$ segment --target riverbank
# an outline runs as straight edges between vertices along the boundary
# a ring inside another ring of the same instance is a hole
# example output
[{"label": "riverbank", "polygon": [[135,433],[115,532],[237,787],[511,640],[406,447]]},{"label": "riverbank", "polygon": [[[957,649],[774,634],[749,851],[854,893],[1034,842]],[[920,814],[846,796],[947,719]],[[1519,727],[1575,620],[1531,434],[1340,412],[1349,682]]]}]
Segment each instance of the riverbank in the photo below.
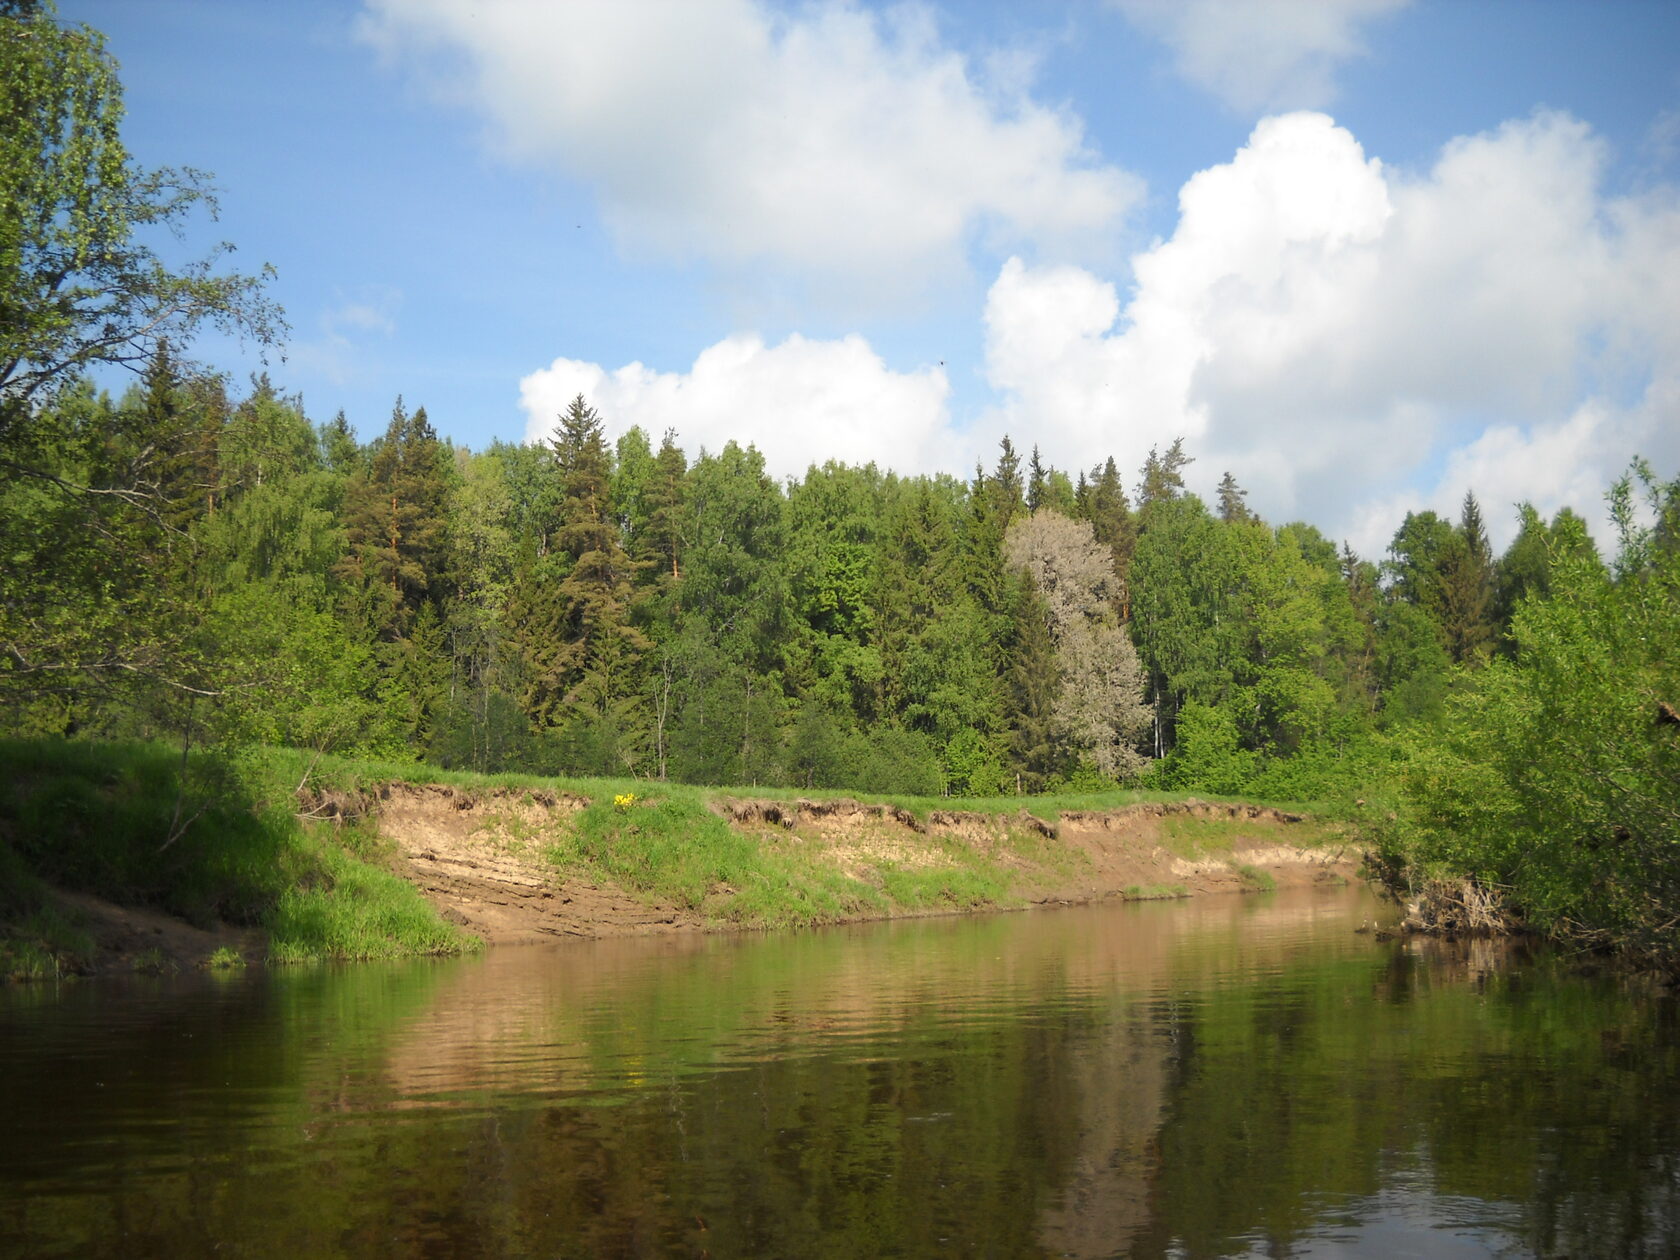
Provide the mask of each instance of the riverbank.
[{"label": "riverbank", "polygon": [[445,918],[491,943],[741,928],[771,928],[1121,898],[1163,898],[1348,880],[1358,871],[1360,856],[1340,827],[1266,806],[1193,800],[1131,802],[1104,808],[1028,812],[1019,801],[992,802],[993,808],[952,808],[839,798],[779,800],[692,789],[653,789],[594,800],[563,792],[393,782],[350,801],[324,793],[311,807],[367,818],[391,847],[392,867],[414,883]]},{"label": "riverbank", "polygon": [[1354,878],[1361,859],[1346,828],[1294,809],[1127,792],[971,801],[906,798],[867,800],[626,781],[489,778],[267,750],[237,765],[190,761],[157,746],[40,741],[0,745],[0,972],[14,977],[460,952],[487,944],[657,933],[772,929],[976,910],[1247,891]]}]

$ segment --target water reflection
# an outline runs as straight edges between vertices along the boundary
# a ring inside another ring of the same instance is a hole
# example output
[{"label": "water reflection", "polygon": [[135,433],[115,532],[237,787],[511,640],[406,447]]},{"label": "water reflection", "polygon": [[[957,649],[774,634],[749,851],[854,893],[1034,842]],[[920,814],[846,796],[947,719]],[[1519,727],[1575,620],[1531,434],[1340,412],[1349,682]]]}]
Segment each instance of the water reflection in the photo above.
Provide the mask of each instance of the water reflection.
[{"label": "water reflection", "polygon": [[253,975],[223,983],[200,977],[0,994],[0,1103],[17,1124],[0,1151],[0,1251],[50,1255],[241,1254],[1225,1256],[1668,1254],[1680,1246],[1680,1069],[1673,999],[1633,981],[1588,978],[1495,949],[1412,948],[1352,933],[1374,908],[1362,890],[1320,891],[869,926],[780,937],[625,941],[495,952],[480,960]]}]

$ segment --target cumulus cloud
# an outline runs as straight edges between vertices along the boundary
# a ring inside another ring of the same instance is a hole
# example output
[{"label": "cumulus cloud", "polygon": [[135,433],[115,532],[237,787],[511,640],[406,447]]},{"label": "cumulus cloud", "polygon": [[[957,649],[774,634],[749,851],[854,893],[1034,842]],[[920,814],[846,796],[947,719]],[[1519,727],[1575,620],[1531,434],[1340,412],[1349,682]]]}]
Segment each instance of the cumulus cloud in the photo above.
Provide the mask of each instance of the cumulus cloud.
[{"label": "cumulus cloud", "polygon": [[1504,504],[1530,497],[1545,512],[1567,503],[1592,512],[1604,485],[1639,451],[1669,468],[1680,462],[1680,426],[1674,422],[1680,367],[1680,200],[1671,192],[1619,199],[1602,194],[1603,146],[1581,122],[1550,112],[1450,143],[1427,174],[1388,171],[1325,115],[1302,113],[1264,120],[1231,162],[1199,173],[1184,185],[1175,235],[1134,259],[1134,288],[1123,310],[1113,287],[1082,269],[1005,264],[987,299],[987,372],[1003,401],[988,426],[1036,436],[1053,458],[1081,466],[1112,452],[1134,470],[1149,447],[1184,435],[1205,489],[1228,467],[1252,490],[1251,503],[1274,521],[1302,515],[1379,554],[1403,511],[1423,505],[1453,512],[1467,487],[1484,501],[1496,540],[1510,528]]},{"label": "cumulus cloud", "polygon": [[820,342],[795,335],[772,347],[754,334],[736,334],[702,351],[687,373],[662,373],[636,362],[610,371],[596,364],[561,358],[522,379],[520,393],[530,441],[548,438],[561,411],[580,392],[600,412],[612,436],[639,425],[656,443],[667,428],[676,429],[680,444],[692,455],[702,447],[716,452],[729,440],[757,445],[775,476],[801,475],[810,464],[836,459],[857,465],[873,461],[901,471],[937,465],[947,436],[947,380],[942,368],[923,368],[906,374],[892,371],[860,336]]},{"label": "cumulus cloud", "polygon": [[974,239],[1087,259],[1113,241],[1116,226],[1142,193],[1139,181],[1088,152],[1077,116],[1031,99],[1017,59],[1002,58],[993,74],[945,48],[924,9],[896,9],[883,16],[833,0],[782,13],[750,0],[567,0],[484,0],[470,7],[448,0],[369,0],[363,34],[394,60],[418,66],[431,84],[484,112],[508,151],[589,182],[620,243],[674,257],[785,267],[851,294],[901,294],[955,273]]},{"label": "cumulus cloud", "polygon": [[1135,25],[1164,40],[1174,51],[1179,72],[1192,83],[1216,95],[1239,111],[1323,107],[1335,99],[1335,74],[1342,64],[1367,53],[1362,30],[1376,19],[1404,7],[1410,0],[1111,0]]}]

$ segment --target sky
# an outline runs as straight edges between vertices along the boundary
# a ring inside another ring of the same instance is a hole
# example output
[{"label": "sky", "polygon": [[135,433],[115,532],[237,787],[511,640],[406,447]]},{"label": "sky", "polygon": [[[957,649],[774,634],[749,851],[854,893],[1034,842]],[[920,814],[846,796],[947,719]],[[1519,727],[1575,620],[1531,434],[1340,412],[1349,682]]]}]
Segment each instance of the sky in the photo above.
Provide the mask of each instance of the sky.
[{"label": "sky", "polygon": [[[219,221],[192,224],[182,257],[229,239],[241,268],[272,264],[292,333],[265,369],[319,421],[342,409],[364,440],[383,432],[398,394],[460,445],[541,439],[581,391],[615,437],[634,424],[696,452],[751,441],[783,478],[829,459],[961,476],[995,463],[1001,436],[1074,474],[1113,456],[1130,487],[1149,451],[1183,438],[1189,488],[1206,496],[1228,470],[1268,521],[1304,520],[1378,558],[1407,510],[1456,512],[1473,489],[1497,545],[1510,540],[1519,501],[1603,519],[1603,490],[1637,454],[1680,474],[1680,5],[1663,0],[1060,0],[877,4],[854,0],[60,0],[60,15],[104,30],[127,91],[126,139],[138,163],[206,169],[221,189]],[[198,354],[239,383],[261,365],[252,347],[207,341]]]}]

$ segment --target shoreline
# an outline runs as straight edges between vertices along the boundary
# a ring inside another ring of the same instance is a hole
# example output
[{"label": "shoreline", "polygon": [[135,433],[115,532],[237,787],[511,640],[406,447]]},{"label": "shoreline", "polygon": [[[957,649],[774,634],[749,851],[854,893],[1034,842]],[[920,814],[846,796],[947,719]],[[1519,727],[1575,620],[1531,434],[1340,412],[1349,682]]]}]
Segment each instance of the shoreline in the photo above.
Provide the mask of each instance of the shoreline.
[{"label": "shoreline", "polygon": [[[363,773],[333,786],[297,787],[287,804],[306,843],[318,852],[338,851],[399,887],[453,944],[445,953],[511,944],[651,935],[757,932],[890,919],[1261,891],[1360,879],[1365,854],[1350,825],[1264,805],[1196,800],[1134,801],[1006,799],[995,802],[871,801],[845,796],[807,798],[662,784],[616,793],[610,783],[431,782]],[[288,962],[265,927],[187,921],[153,906],[126,904],[45,883],[41,889],[80,946],[37,953],[46,965],[15,977],[49,980],[70,975],[154,974]],[[296,889],[332,887],[336,868],[315,865]],[[395,948],[362,956],[421,955],[436,950]]]}]

